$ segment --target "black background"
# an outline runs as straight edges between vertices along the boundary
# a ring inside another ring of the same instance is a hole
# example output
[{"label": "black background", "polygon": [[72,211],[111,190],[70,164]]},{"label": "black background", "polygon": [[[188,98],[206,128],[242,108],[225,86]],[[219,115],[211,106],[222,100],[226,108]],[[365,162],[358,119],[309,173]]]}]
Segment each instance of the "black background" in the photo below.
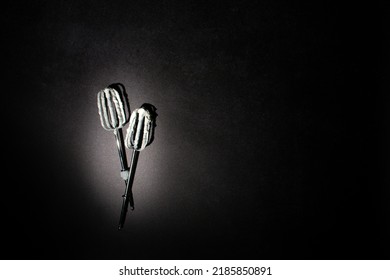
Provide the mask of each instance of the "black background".
[{"label": "black background", "polygon": [[[3,51],[5,58],[2,106],[3,142],[2,227],[1,259],[389,259],[389,195],[388,104],[389,82],[387,8],[373,2],[350,5],[327,1],[312,3],[281,1],[175,1],[37,1],[8,3],[1,22],[4,28]],[[136,210],[128,215],[124,231],[118,232],[117,226],[123,189],[113,135],[101,128],[97,113],[96,93],[115,81],[125,85],[133,109],[147,101],[158,108],[155,142],[141,153],[134,189]]]}]

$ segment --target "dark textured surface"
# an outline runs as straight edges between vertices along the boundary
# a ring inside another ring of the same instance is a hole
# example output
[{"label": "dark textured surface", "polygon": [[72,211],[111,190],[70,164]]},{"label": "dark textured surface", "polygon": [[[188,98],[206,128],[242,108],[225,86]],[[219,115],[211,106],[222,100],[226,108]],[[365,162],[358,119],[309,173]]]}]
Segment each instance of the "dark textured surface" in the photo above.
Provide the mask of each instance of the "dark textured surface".
[{"label": "dark textured surface", "polygon": [[[238,3],[201,1],[190,4],[180,1],[105,1],[32,1],[6,4],[7,11],[2,19],[5,28],[7,67],[3,104],[4,120],[16,122],[4,131],[4,151],[10,151],[4,171],[12,179],[2,186],[2,235],[7,244],[1,251],[1,259],[339,259],[372,259],[389,258],[389,168],[387,97],[389,91],[388,32],[384,32],[386,10],[374,5],[344,6],[340,3],[292,4],[287,1],[242,1]],[[97,112],[96,95],[99,90],[115,82],[123,83],[130,98],[131,110],[148,102],[156,107],[158,115],[154,143],[141,152],[134,187],[136,210],[128,214],[124,231],[117,231],[124,184],[119,175],[119,163],[113,134],[102,129]]]}]

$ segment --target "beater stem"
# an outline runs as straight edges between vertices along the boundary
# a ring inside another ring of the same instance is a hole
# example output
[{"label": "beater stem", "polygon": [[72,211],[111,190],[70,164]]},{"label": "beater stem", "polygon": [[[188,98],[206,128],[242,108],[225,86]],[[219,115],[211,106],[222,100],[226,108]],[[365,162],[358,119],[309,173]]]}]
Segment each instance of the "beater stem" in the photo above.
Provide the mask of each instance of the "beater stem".
[{"label": "beater stem", "polygon": [[123,228],[128,208],[129,201],[129,199],[132,205],[132,199],[133,201],[132,191],[131,193],[132,185],[134,180],[137,163],[139,155],[139,151],[133,150],[132,158],[130,168],[130,174],[127,183],[124,195],[122,196],[123,198],[122,207],[119,224],[119,231]]}]

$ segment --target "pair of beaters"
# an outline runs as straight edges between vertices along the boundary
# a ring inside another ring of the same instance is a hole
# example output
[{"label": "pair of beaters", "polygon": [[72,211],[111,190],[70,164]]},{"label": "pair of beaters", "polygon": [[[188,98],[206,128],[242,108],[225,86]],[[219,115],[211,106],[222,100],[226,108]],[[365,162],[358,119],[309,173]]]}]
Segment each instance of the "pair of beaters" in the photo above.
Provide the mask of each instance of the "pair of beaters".
[{"label": "pair of beaters", "polygon": [[[134,209],[134,201],[132,193],[132,186],[134,179],[139,153],[141,151],[153,141],[156,116],[154,105],[145,104],[133,111],[129,117],[130,111],[130,107],[125,89],[121,83],[113,84],[98,92],[97,99],[97,105],[101,123],[104,129],[113,132],[115,136],[121,165],[121,177],[124,179],[126,187],[123,197],[122,207],[119,224],[119,231],[123,228],[129,203],[133,211]],[[126,153],[124,146],[133,151],[130,166],[128,168]],[[122,127],[129,123],[125,139],[123,139]]]}]

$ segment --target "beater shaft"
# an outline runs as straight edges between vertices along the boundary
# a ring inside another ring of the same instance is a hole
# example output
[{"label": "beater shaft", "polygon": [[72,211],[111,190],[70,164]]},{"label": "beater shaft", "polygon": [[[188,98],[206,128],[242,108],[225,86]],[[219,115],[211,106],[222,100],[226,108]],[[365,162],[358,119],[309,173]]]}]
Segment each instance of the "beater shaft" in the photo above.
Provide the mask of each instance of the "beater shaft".
[{"label": "beater shaft", "polygon": [[121,171],[124,171],[128,169],[128,167],[125,150],[124,147],[124,143],[122,129],[115,129],[114,132],[119,155],[121,166]]},{"label": "beater shaft", "polygon": [[[121,165],[121,171],[127,171],[129,170],[127,160],[126,154],[124,146],[124,141],[123,136],[122,129],[115,129],[114,132],[116,139],[117,146]],[[134,202],[132,193],[132,189],[128,190],[129,202],[130,202],[131,210],[134,210]],[[127,187],[127,183],[129,178],[127,177],[128,178],[124,180],[125,182],[126,187]]]},{"label": "beater shaft", "polygon": [[139,155],[139,151],[135,150],[133,150],[132,158],[130,168],[130,172],[125,191],[124,195],[122,196],[123,198],[122,207],[119,224],[119,231],[123,228],[126,217],[127,212],[128,210],[128,206],[129,202],[133,208],[133,204],[132,187],[135,175],[136,168]]}]

